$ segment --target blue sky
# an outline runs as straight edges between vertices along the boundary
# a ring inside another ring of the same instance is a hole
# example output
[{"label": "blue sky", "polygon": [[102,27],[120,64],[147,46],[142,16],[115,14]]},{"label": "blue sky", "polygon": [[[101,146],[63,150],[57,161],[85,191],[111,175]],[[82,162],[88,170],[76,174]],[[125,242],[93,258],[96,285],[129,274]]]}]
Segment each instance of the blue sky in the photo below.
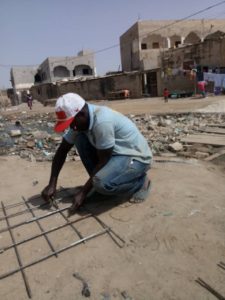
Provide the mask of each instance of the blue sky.
[{"label": "blue sky", "polygon": [[[220,2],[220,0],[206,0],[202,1],[190,0],[187,1],[177,0],[86,0],[0,0],[0,88],[6,88],[11,87],[10,80],[10,67],[14,65],[31,65],[40,64],[46,57],[53,56],[71,56],[76,55],[82,49],[90,49],[97,51],[115,45],[119,44],[119,37],[140,18],[141,20],[158,19],[180,19],[189,15],[197,11]],[[98,74],[102,75],[109,71],[118,70],[120,64],[120,57],[119,46],[110,50],[96,54],[96,65]],[[225,18],[225,2],[224,4],[199,15],[195,18]]]}]

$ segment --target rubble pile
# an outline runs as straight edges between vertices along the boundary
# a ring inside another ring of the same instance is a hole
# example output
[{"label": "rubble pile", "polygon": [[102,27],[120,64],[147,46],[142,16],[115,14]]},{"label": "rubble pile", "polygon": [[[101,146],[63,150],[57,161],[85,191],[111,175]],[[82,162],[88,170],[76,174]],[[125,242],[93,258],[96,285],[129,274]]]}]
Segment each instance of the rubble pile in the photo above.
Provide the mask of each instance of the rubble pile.
[{"label": "rubble pile", "polygon": [[191,157],[199,159],[204,158],[219,151],[220,150],[225,148],[224,146],[199,143],[191,144],[181,142],[182,138],[192,134],[206,134],[203,132],[206,127],[215,126],[219,127],[223,125],[224,131],[224,142],[225,140],[225,114],[215,114],[187,113],[183,114],[152,115],[143,115],[137,116],[131,115],[129,116],[136,124],[144,136],[145,136],[155,155],[161,155],[167,153],[175,153],[180,156]]},{"label": "rubble pile", "polygon": [[[183,143],[182,139],[192,134],[198,134],[205,135],[204,128],[215,128],[212,126],[217,126],[225,129],[225,114],[193,113],[187,113],[183,114],[151,115],[150,114],[140,115],[127,115],[135,123],[146,138],[155,155],[175,155],[204,159],[213,154],[225,149],[225,145],[217,145],[197,143]],[[0,155],[18,155],[22,158],[31,161],[51,161],[62,138],[62,134],[56,134],[53,129],[55,121],[54,114],[50,113],[38,114],[31,116],[27,116],[24,112],[18,119],[18,115],[11,115],[7,117],[0,117]],[[80,160],[75,148],[68,155],[67,160]],[[225,131],[223,136],[221,133],[225,140]]]},{"label": "rubble pile", "polygon": [[[61,135],[55,133],[53,129],[55,122],[53,114],[46,113],[44,114],[38,114],[28,118],[25,114],[18,119],[15,115],[6,118],[0,117],[0,155],[17,155],[24,159],[31,161],[36,161],[40,162],[45,161],[51,161],[53,158],[57,148],[60,143],[61,143],[62,137]],[[74,148],[74,151],[71,151],[68,156],[68,160],[80,160]]]}]

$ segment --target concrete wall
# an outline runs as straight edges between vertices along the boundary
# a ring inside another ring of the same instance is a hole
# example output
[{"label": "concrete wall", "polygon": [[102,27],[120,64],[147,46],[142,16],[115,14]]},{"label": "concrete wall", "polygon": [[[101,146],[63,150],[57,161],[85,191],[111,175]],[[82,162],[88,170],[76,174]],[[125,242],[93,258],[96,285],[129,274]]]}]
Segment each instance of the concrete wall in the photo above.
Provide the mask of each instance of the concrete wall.
[{"label": "concrete wall", "polygon": [[122,68],[125,71],[129,72],[133,70],[139,69],[139,49],[138,28],[138,23],[135,23],[131,28],[120,37],[120,52],[121,56]]},{"label": "concrete wall", "polygon": [[34,83],[34,77],[37,71],[38,66],[33,66],[35,67],[12,67],[11,70],[10,74],[11,78],[11,82],[14,88],[17,89],[29,89]]},{"label": "concrete wall", "polygon": [[[162,88],[167,87],[170,91],[180,89],[178,90],[194,91],[197,80],[190,79],[189,73],[188,73],[193,66],[191,68],[191,62],[195,63],[198,67],[209,67],[210,69],[219,68],[225,68],[225,38],[215,39],[214,40],[212,35],[211,39],[205,40],[204,42],[193,45],[188,46],[167,51],[162,56],[162,70],[166,76],[162,80]],[[178,74],[172,76],[173,70],[179,69]],[[190,68],[185,70],[185,65],[189,65],[187,64],[190,63]]]},{"label": "concrete wall", "polygon": [[60,96],[66,93],[71,92],[77,93],[81,95],[84,99],[89,100],[98,100],[107,99],[108,93],[119,90],[124,89],[130,90],[130,98],[138,98],[142,97],[143,93],[142,88],[143,88],[142,77],[142,73],[137,72],[133,72],[129,74],[122,74],[92,79],[88,79],[84,81],[73,81],[61,83],[53,84],[42,84],[33,86],[31,90],[33,97],[43,103],[47,102],[51,99],[55,99]]}]

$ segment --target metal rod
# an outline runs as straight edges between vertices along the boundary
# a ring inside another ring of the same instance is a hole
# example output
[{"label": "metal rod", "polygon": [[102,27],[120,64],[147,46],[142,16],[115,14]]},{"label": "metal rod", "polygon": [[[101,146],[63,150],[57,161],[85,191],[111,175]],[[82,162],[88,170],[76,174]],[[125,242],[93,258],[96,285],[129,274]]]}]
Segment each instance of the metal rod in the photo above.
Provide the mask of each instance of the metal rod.
[{"label": "metal rod", "polygon": [[224,270],[225,270],[225,263],[221,262],[219,262],[218,266]]},{"label": "metal rod", "polygon": [[62,211],[59,211],[59,212],[64,219],[65,219],[67,223],[71,223],[69,224],[70,226],[76,233],[79,237],[81,239],[83,239],[83,236],[82,235],[76,228],[69,220]]},{"label": "metal rod", "polygon": [[[114,242],[121,248],[123,248],[123,247],[125,243],[125,241],[116,233],[110,228],[112,227],[107,226],[102,220],[92,213],[92,217],[96,219],[95,220],[104,228],[108,228],[109,229],[108,233]],[[115,237],[121,241],[123,245],[120,245],[116,239],[115,238]],[[91,213],[91,211],[85,207],[85,210],[89,213]]]},{"label": "metal rod", "polygon": [[70,225],[71,224],[76,223],[85,219],[91,217],[91,215],[87,215],[85,216],[73,221],[68,221],[68,223],[63,224],[57,227],[54,227],[42,233],[42,232],[36,235],[23,240],[19,241],[14,244],[13,244],[6,246],[5,247],[0,249],[0,254],[12,248],[17,245],[20,245],[27,242],[42,236],[46,233],[50,233],[63,228]]},{"label": "metal rod", "polygon": [[[55,214],[59,212],[60,211],[64,211],[68,209],[69,207],[68,205],[67,207],[60,209],[50,212],[49,212],[46,214],[42,216],[36,217],[29,220],[18,223],[9,227],[11,229],[24,225],[29,224],[36,221],[36,220],[40,220]],[[0,233],[4,232],[8,230],[8,228],[4,228],[0,230]]]},{"label": "metal rod", "polygon": [[[47,255],[42,257],[42,258],[35,260],[32,262],[24,265],[19,268],[12,270],[4,274],[0,275],[0,280],[16,273],[27,268],[45,260],[53,256],[56,253],[51,253]],[[80,240],[76,241],[72,243],[68,246],[66,246],[55,251],[58,254],[63,252],[84,242],[85,241],[87,241],[96,237],[104,234],[107,233],[108,229],[104,229],[104,230],[98,232],[90,235]]]},{"label": "metal rod", "polygon": [[[23,278],[27,293],[29,298],[32,298],[31,290],[25,273],[23,269],[22,263],[17,247],[15,246],[14,248],[16,255],[17,259],[21,272]],[[10,235],[13,242],[15,244],[15,241],[13,233],[10,227],[9,221],[6,217],[6,220]],[[2,209],[5,216],[7,216],[5,208],[3,202],[1,202]]]},{"label": "metal rod", "polygon": [[[52,244],[43,228],[39,221],[40,220],[36,220],[36,222],[39,228],[43,234],[43,235],[47,242],[50,248],[54,253],[55,251],[55,250]],[[32,215],[32,216],[36,218],[35,214],[34,213],[27,202],[26,203],[26,199],[22,196],[22,200],[23,199],[25,204]],[[57,257],[57,254],[54,255]]]},{"label": "metal rod", "polygon": [[[89,209],[85,206],[83,206],[85,211],[91,214],[93,218],[95,218],[96,221],[104,228],[109,228],[108,233],[111,238],[117,245],[118,246],[121,248],[124,246],[125,242],[121,237],[117,234],[108,226],[100,219],[89,210],[91,209]],[[113,235],[115,235],[123,244],[124,245],[120,245],[116,239],[115,239]],[[71,196],[68,192],[67,190],[67,195],[71,197]],[[62,186],[60,188],[65,190]]]},{"label": "metal rod", "polygon": [[225,300],[225,297],[224,297],[219,293],[215,290],[209,285],[200,278],[199,277],[196,281],[197,283],[206,289],[217,298],[220,300]]},{"label": "metal rod", "polygon": [[[44,203],[40,205],[39,206],[28,209],[25,209],[21,211],[14,213],[8,215],[8,218],[15,217],[19,215],[23,214],[30,211],[30,209],[33,211],[41,209],[47,207],[49,207],[49,203]],[[54,201],[57,201],[58,202],[62,200],[64,198],[59,198]],[[0,220],[0,221],[5,220],[5,217],[1,217]],[[29,203],[29,201],[25,202],[28,203]]]},{"label": "metal rod", "polygon": [[[17,203],[6,205],[5,206],[6,211],[7,209],[14,208],[14,207],[24,205],[24,202],[17,202]],[[59,188],[61,189],[57,192],[65,191],[63,190],[67,190],[70,188]],[[39,195],[35,197],[32,197],[32,200],[37,199],[41,197],[41,195]],[[0,209],[1,210],[2,210],[1,206]],[[30,200],[29,201],[30,203]]]}]

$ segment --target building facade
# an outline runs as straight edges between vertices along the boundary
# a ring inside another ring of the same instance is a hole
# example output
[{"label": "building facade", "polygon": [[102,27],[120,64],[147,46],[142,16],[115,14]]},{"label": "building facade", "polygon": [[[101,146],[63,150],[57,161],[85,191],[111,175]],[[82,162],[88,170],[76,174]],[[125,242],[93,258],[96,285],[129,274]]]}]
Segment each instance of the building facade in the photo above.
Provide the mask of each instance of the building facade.
[{"label": "building facade", "polygon": [[157,76],[157,91],[161,90],[158,95],[162,95],[162,89],[165,87],[173,89],[181,89],[195,92],[196,81],[187,80],[183,75],[185,70],[189,70],[196,67],[198,64],[208,66],[216,66],[220,68],[224,67],[224,51],[221,40],[225,31],[225,19],[200,20],[196,20],[176,21],[177,20],[138,21],[120,37],[120,47],[122,70],[127,72],[134,71],[138,71],[143,72],[143,90],[146,95],[156,95],[149,84],[155,80],[151,71],[152,69],[161,69],[161,75],[159,79]]},{"label": "building facade", "polygon": [[194,19],[196,20],[188,20],[180,22],[175,20],[170,20],[138,21],[120,37],[120,47],[122,70],[125,71],[132,71],[136,70],[143,71],[149,70],[161,67],[161,62],[160,55],[170,49],[174,49],[201,42],[209,35],[217,31],[225,32],[225,20],[214,19],[200,20]]},{"label": "building facade", "polygon": [[12,104],[16,105],[24,101],[26,92],[35,84],[39,85],[40,84],[53,83],[59,81],[64,81],[73,80],[79,78],[91,78],[96,76],[96,71],[94,55],[93,51],[87,50],[81,50],[77,56],[55,57],[49,57],[44,60],[39,66],[27,67],[12,67],[10,72],[11,80],[13,91],[13,95]]}]

